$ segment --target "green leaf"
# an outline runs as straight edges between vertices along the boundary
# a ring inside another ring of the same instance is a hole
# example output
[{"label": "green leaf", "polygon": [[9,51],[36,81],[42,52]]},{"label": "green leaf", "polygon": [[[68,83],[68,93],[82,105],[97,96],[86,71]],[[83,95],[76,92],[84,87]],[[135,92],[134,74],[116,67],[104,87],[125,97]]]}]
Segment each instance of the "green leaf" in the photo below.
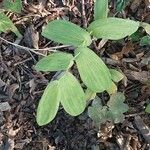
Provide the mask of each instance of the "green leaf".
[{"label": "green leaf", "polygon": [[150,104],[148,104],[145,110],[145,112],[150,113]]},{"label": "green leaf", "polygon": [[118,71],[114,69],[110,69],[111,78],[113,81],[118,83],[120,81],[125,77]]},{"label": "green leaf", "polygon": [[134,42],[139,42],[141,38],[143,35],[143,33],[137,30],[137,31],[130,36],[131,41]]},{"label": "green leaf", "polygon": [[10,30],[15,33],[18,37],[21,37],[21,35],[17,28],[15,27],[13,23],[4,13],[0,12],[0,31],[3,32],[8,32],[6,31]]},{"label": "green leaf", "polygon": [[127,1],[128,0],[117,0],[116,5],[116,9],[119,13],[121,11],[125,8]]},{"label": "green leaf", "polygon": [[109,94],[109,95],[113,94],[117,92],[117,87],[114,82],[111,81],[111,83],[110,87],[106,90]]},{"label": "green leaf", "polygon": [[121,93],[116,93],[111,96],[109,102],[108,100],[107,106],[102,106],[101,101],[100,103],[99,99],[94,99],[92,103],[92,107],[91,105],[88,109],[88,114],[90,117],[91,118],[96,122],[94,123],[105,123],[107,121],[111,121],[115,123],[119,123],[123,121],[124,119],[124,114],[122,114],[128,110],[128,106],[127,105],[123,103],[125,99],[124,95]]},{"label": "green leaf", "polygon": [[97,38],[109,39],[113,40],[117,40],[123,38],[132,34],[137,31],[137,30],[139,26],[139,22],[134,21],[126,19],[116,18],[111,17],[113,18],[101,19],[97,20],[91,23],[89,27],[88,26],[88,31],[92,33],[91,34]]},{"label": "green leaf", "polygon": [[107,106],[103,106],[101,102],[101,99],[98,97],[97,97],[93,100],[92,105],[93,106],[88,107],[88,116],[97,124],[105,123],[107,121],[112,119],[109,119],[108,112],[108,108]]},{"label": "green leaf", "polygon": [[54,81],[50,83],[49,84],[46,88],[39,103],[37,111],[37,115],[36,119],[39,126],[45,125],[54,119],[54,117],[55,117],[59,107],[60,99],[58,97],[58,81]]},{"label": "green leaf", "polygon": [[79,48],[75,50],[76,55],[78,55],[75,60],[82,80],[87,87],[94,92],[102,92],[107,89],[108,89],[111,82],[111,76],[109,70],[102,60],[91,50],[89,48],[83,47],[85,48]]},{"label": "green leaf", "polygon": [[69,69],[67,68],[70,67],[73,65],[73,56],[71,54],[62,52],[57,52],[52,54],[51,54],[47,56],[42,59],[36,64],[35,69],[39,71],[57,71]]},{"label": "green leaf", "polygon": [[108,0],[95,0],[94,7],[94,18],[95,20],[102,19],[103,19],[107,18],[108,12]]},{"label": "green leaf", "polygon": [[148,35],[143,37],[142,38],[140,42],[140,45],[143,46],[150,45],[150,36]]},{"label": "green leaf", "polygon": [[146,33],[150,35],[150,24],[144,22],[143,21],[140,25],[145,29]]},{"label": "green leaf", "polygon": [[123,93],[117,92],[119,93],[116,93],[112,95],[111,95],[110,99],[107,104],[107,105],[109,108],[110,113],[111,115],[109,116],[112,116],[112,120],[116,123],[122,122],[124,118],[123,113],[127,112],[129,108],[127,104],[124,103],[125,99],[125,97]]},{"label": "green leaf", "polygon": [[101,121],[102,121],[103,117],[104,119],[103,115],[104,117],[103,113],[103,109],[102,111],[103,107],[99,98],[95,98],[92,102],[92,106],[88,107],[88,113],[89,117],[97,123],[99,123]]},{"label": "green leaf", "polygon": [[84,92],[82,88],[77,80],[71,73],[67,72],[59,79],[59,98],[61,99],[61,103],[63,106],[66,112],[73,116],[76,116],[82,113],[84,110],[86,106],[86,101]]},{"label": "green leaf", "polygon": [[21,13],[22,5],[22,4],[21,0],[4,0],[3,3],[4,9],[6,9],[13,12],[20,13]]},{"label": "green leaf", "polygon": [[114,111],[112,113],[112,110],[109,110],[107,113],[107,117],[110,119],[107,119],[115,123],[122,123],[123,122],[125,117],[123,113],[119,113]]},{"label": "green leaf", "polygon": [[91,43],[91,39],[90,35],[87,31],[72,23],[68,21],[62,20],[56,20],[49,22],[45,28],[43,29],[42,34],[45,37],[49,39],[59,43],[71,45],[76,46],[89,46]]},{"label": "green leaf", "polygon": [[87,88],[85,92],[85,96],[87,101],[89,101],[95,98],[96,94],[96,93]]},{"label": "green leaf", "polygon": [[93,107],[89,107],[88,110],[88,114],[91,119],[96,123],[100,123],[98,124],[105,123],[107,120],[108,122],[107,111],[107,107],[106,106],[102,107],[98,106],[91,106]]}]

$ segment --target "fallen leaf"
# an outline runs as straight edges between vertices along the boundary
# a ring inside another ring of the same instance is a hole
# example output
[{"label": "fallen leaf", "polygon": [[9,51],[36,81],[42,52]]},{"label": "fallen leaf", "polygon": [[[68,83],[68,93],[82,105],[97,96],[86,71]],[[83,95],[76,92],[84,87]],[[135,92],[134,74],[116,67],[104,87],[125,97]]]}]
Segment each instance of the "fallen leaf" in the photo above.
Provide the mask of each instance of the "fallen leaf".
[{"label": "fallen leaf", "polygon": [[147,82],[150,77],[150,72],[146,71],[137,72],[137,71],[128,70],[124,70],[125,75],[129,78],[128,79],[134,80],[138,80],[139,82],[143,83]]},{"label": "fallen leaf", "polygon": [[8,132],[8,135],[11,137],[17,136],[16,135],[20,130],[20,128],[14,130],[13,128],[10,128]]},{"label": "fallen leaf", "polygon": [[14,83],[12,84],[8,87],[8,89],[9,96],[11,99],[17,89],[19,88],[19,85],[16,83]]},{"label": "fallen leaf", "polygon": [[128,42],[122,49],[121,52],[118,52],[111,55],[111,59],[112,58],[115,60],[119,60],[123,58],[123,55],[125,55],[129,53],[134,50],[134,46],[132,42]]},{"label": "fallen leaf", "polygon": [[149,9],[150,7],[150,0],[144,0],[145,4]]}]

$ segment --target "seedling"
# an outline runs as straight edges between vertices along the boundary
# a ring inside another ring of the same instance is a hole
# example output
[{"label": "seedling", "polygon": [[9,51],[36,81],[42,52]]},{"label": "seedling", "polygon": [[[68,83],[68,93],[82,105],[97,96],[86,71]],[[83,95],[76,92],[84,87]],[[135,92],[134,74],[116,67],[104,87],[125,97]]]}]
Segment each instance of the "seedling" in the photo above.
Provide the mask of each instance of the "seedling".
[{"label": "seedling", "polygon": [[124,119],[124,114],[122,114],[128,111],[128,106],[129,105],[125,104],[124,105],[125,97],[124,95],[125,94],[117,92],[119,93],[116,93],[112,95],[111,95],[110,99],[107,103],[107,105],[103,106],[100,100],[95,98],[92,103],[92,107],[91,105],[88,109],[88,115],[93,119],[97,126],[98,126],[102,123],[105,123],[106,121],[110,121],[114,123],[119,123],[123,121]]},{"label": "seedling", "polygon": [[[41,126],[51,122],[54,118],[59,108],[60,103],[62,105],[66,112],[73,116],[76,116],[80,114],[85,110],[86,106],[87,95],[90,93],[85,93],[76,77],[71,73],[71,68],[74,63],[76,63],[82,82],[84,83],[88,90],[94,93],[99,93],[107,90],[109,94],[116,93],[117,88],[114,82],[117,82],[124,77],[122,74],[115,70],[109,70],[108,68],[99,56],[96,55],[89,47],[92,41],[92,37],[99,39],[100,38],[106,39],[117,40],[123,38],[132,34],[137,31],[139,26],[139,22],[133,21],[128,19],[124,19],[112,17],[107,17],[108,1],[104,0],[95,2],[100,6],[95,5],[95,21],[90,24],[87,30],[80,27],[68,21],[62,20],[56,20],[49,22],[42,32],[43,36],[58,43],[60,43],[75,46],[74,55],[66,53],[58,52],[52,54],[40,60],[35,66],[36,70],[41,71],[63,71],[57,80],[50,82],[45,90],[43,95],[40,101],[37,111],[37,123]],[[112,111],[113,105],[108,103],[107,107],[109,107],[109,112]],[[125,106],[120,102],[118,101],[115,106],[120,105]],[[122,114],[128,109],[124,110],[121,106]],[[119,109],[116,114],[121,115]],[[106,110],[107,108],[102,108]],[[115,117],[115,114],[112,116]]]}]

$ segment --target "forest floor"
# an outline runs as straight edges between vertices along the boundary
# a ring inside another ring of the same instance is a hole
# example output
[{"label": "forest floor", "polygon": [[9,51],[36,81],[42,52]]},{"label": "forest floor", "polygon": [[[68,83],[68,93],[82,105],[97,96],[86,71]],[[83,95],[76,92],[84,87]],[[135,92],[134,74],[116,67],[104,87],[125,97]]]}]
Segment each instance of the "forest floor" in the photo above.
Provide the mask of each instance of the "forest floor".
[{"label": "forest floor", "polygon": [[[20,45],[31,48],[41,49],[46,48],[50,48],[56,46],[61,46],[41,36],[41,28],[49,21],[60,18],[61,19],[66,19],[82,27],[86,27],[93,19],[93,0],[82,0],[40,0],[36,1],[32,0],[24,0],[22,13],[18,15],[11,13],[8,14],[16,25],[23,36],[21,39],[17,38],[13,33],[1,33],[0,36],[7,41],[0,40],[0,150],[57,150],[141,150],[150,150],[150,115],[145,112],[145,108],[148,103],[150,103],[150,85],[148,81],[150,77],[150,46],[140,46],[140,35],[147,35],[143,29],[139,29],[139,35],[137,39],[131,40],[127,38],[117,41],[108,41],[104,44],[99,40],[91,45],[91,47],[97,54],[103,58],[108,67],[113,68],[118,68],[125,74],[126,78],[118,84],[118,90],[126,95],[126,102],[129,106],[129,110],[125,115],[125,119],[122,123],[116,124],[112,124],[108,122],[97,129],[95,126],[93,121],[87,116],[87,110],[79,116],[73,117],[67,114],[61,109],[54,120],[46,126],[40,127],[37,124],[35,118],[37,106],[40,98],[48,82],[52,77],[53,74],[37,72],[34,68],[36,62],[43,57],[39,53],[47,55],[49,51],[44,50],[32,52],[26,49],[16,46],[12,46],[8,41],[16,45]],[[129,0],[122,12],[116,13],[116,0],[111,0],[109,7],[109,16],[114,16],[124,18],[129,18],[133,20],[142,21],[150,23],[150,0]],[[103,98],[107,97],[107,94],[103,93],[97,95],[103,99]],[[66,51],[69,49],[65,47],[60,50]]]}]

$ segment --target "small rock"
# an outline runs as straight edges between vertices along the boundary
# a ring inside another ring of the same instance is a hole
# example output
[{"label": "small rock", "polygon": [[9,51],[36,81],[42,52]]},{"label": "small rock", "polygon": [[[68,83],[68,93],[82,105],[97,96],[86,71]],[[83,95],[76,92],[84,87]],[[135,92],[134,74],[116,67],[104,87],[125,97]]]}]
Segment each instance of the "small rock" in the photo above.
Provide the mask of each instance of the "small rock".
[{"label": "small rock", "polygon": [[11,109],[11,108],[8,102],[3,102],[1,103],[0,104],[0,111],[3,111],[1,112],[6,111]]}]

